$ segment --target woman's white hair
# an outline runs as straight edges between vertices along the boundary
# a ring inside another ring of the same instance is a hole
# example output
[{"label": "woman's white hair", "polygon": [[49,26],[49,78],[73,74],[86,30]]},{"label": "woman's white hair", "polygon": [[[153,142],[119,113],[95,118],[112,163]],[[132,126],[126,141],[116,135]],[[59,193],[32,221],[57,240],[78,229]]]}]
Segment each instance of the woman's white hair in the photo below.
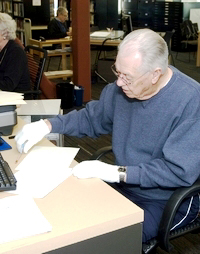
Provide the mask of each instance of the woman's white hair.
[{"label": "woman's white hair", "polygon": [[4,13],[0,13],[0,31],[2,35],[3,36],[7,39],[10,40],[14,40],[16,37],[16,23],[9,14]]},{"label": "woman's white hair", "polygon": [[163,74],[165,72],[168,66],[168,47],[166,43],[162,37],[160,35],[153,31],[145,28],[146,29],[139,29],[132,32],[128,34],[120,44],[119,46],[119,50],[118,54],[125,56],[138,52],[141,54],[142,58],[142,69],[144,72],[148,71],[152,71],[158,67],[161,68]]}]

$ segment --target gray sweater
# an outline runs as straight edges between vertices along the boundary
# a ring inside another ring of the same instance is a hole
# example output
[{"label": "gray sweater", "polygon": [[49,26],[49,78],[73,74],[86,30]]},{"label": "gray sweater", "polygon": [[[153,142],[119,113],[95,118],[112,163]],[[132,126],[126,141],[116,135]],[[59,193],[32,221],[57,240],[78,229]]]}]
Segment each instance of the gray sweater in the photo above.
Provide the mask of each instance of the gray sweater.
[{"label": "gray sweater", "polygon": [[171,195],[175,188],[182,186],[191,186],[200,175],[200,84],[182,73],[175,68],[170,66],[173,72],[173,76],[166,86],[157,94],[148,100],[142,101],[135,99],[129,99],[115,83],[107,85],[102,92],[99,101],[92,101],[87,104],[85,109],[78,111],[73,111],[63,116],[59,115],[53,119],[49,119],[52,125],[52,132],[56,132],[73,136],[82,137],[84,136],[97,137],[102,134],[112,133],[112,145],[115,156],[117,165],[127,166],[127,183],[122,185],[122,189],[130,195],[135,195],[151,199],[167,200]]}]

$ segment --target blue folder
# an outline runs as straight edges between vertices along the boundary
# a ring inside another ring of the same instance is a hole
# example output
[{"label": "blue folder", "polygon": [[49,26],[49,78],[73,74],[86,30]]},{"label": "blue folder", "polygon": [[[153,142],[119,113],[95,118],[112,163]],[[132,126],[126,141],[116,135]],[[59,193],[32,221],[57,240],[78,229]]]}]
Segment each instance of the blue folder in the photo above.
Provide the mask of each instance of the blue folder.
[{"label": "blue folder", "polygon": [[0,151],[8,150],[12,148],[4,139],[0,137]]}]

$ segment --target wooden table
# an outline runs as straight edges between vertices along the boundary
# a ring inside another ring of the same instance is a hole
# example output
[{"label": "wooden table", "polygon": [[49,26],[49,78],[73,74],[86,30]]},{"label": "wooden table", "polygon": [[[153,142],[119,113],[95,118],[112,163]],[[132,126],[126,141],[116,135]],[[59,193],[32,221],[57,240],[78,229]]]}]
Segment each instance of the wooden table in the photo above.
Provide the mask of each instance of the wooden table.
[{"label": "wooden table", "polygon": [[106,37],[102,38],[94,37],[90,36],[90,45],[102,45],[102,42],[107,38],[111,38],[111,40],[107,40],[104,45],[109,46],[118,46],[122,40],[124,33],[124,32],[120,30],[116,30],[112,32],[114,33],[110,35],[105,38]]},{"label": "wooden table", "polygon": [[[61,56],[62,58],[62,70],[64,71],[52,71],[48,73],[46,71],[45,75],[50,79],[57,78],[69,78],[73,79],[73,73],[72,69],[73,69],[72,57],[72,53],[66,52],[59,52],[54,51],[53,54],[50,50],[47,56]],[[65,45],[71,46],[72,41],[72,37],[65,37],[67,38],[58,39],[54,39],[42,41],[37,40],[33,39],[29,39],[30,46],[31,45],[37,46],[41,48],[47,46],[56,44],[60,44],[62,49],[63,49],[67,46]],[[119,39],[115,39],[111,38],[113,39],[107,41],[104,45],[109,46],[117,46],[120,44],[121,40]],[[90,45],[101,45],[105,38],[90,38]],[[66,59],[67,55],[70,55],[70,70],[67,70],[67,63]],[[116,35],[114,36],[120,36],[122,35],[122,31],[116,31]]]},{"label": "wooden table", "polygon": [[[130,254],[136,254],[141,253],[142,238],[142,231],[143,211],[133,203],[117,192],[104,182],[98,179],[87,179],[81,180],[71,176],[45,197],[42,199],[35,199],[36,203],[43,214],[52,226],[52,231],[50,232],[3,244],[0,245],[0,253],[9,254],[28,254],[54,253],[101,254],[106,253],[113,254],[119,254],[123,253]],[[5,136],[5,140],[12,146],[12,150],[2,152],[3,157],[9,164],[13,172],[16,166],[15,161],[19,155],[14,140]],[[18,119],[18,125],[14,127],[13,136],[21,128],[23,124],[22,120]],[[54,146],[50,141],[43,139],[38,145]],[[4,192],[0,192],[0,198],[11,195]],[[23,157],[27,156],[24,153]],[[74,160],[73,164],[77,163]]]},{"label": "wooden table", "polygon": [[[29,39],[31,45],[37,46],[41,48],[43,48],[43,47],[55,44],[60,44],[62,49],[63,49],[67,46],[65,45],[71,45],[72,39],[70,38],[65,38],[61,39],[54,39],[43,41],[41,41],[33,39]],[[101,45],[102,43],[105,38],[90,38],[90,45]],[[120,44],[121,40],[119,39],[111,39],[113,40],[108,40],[105,44],[105,45],[110,46],[118,46]]]},{"label": "wooden table", "polygon": [[[67,45],[71,46],[70,45],[72,41],[72,38],[70,37],[65,37],[67,38],[59,39],[54,39],[42,41],[37,40],[33,39],[29,39],[29,44],[32,45],[37,46],[41,48],[46,47],[44,46],[49,46],[57,44],[59,44],[61,45],[61,49],[64,49]],[[62,69],[65,70],[67,69],[66,56],[69,55],[70,55],[70,66],[72,66],[72,53],[65,51],[66,52],[61,52],[57,51],[57,53],[54,49],[54,52],[52,52],[48,53],[48,56],[61,56],[62,58]]]},{"label": "wooden table", "polygon": [[28,39],[30,40],[30,44],[33,45],[37,46],[41,48],[45,46],[47,46],[55,44],[60,44],[62,49],[64,49],[66,45],[70,45],[72,41],[72,38],[70,37],[64,37],[66,38],[57,39],[53,39],[42,41],[41,41],[34,39]]},{"label": "wooden table", "polygon": [[[68,36],[67,37],[59,39],[53,39],[42,41],[37,40],[33,39],[30,39],[29,41],[31,45],[33,45],[37,46],[41,48],[47,46],[56,44],[60,44],[62,49],[63,49],[67,46],[65,45],[71,45],[72,41],[72,37]],[[99,37],[90,37],[90,44],[93,45],[101,45],[105,37],[103,38]],[[121,41],[121,39],[113,39],[112,37],[108,36],[109,39],[109,37],[113,40],[107,41],[105,45],[110,46],[118,46]],[[119,30],[115,30],[117,31],[114,31],[114,35],[111,35],[115,38],[118,38],[123,36],[124,32]]]},{"label": "wooden table", "polygon": [[[67,46],[65,45],[71,46],[72,41],[72,37],[68,37],[70,36],[64,38],[58,39],[53,39],[42,41],[37,40],[33,39],[29,39],[29,44],[32,45],[37,46],[41,48],[51,45],[59,44],[61,45],[61,49],[63,49]],[[66,56],[69,55],[70,55],[70,68],[72,71],[72,53],[66,52],[56,52],[55,49],[52,53],[51,51],[48,52],[48,56],[56,56],[60,55],[62,58],[62,70],[66,70],[67,69],[66,62]],[[116,30],[112,36],[112,37],[108,36],[109,39],[109,37],[112,39],[107,41],[106,41],[105,45],[108,46],[117,46],[120,44],[121,40],[119,37],[123,38],[122,37],[124,33],[123,31],[117,30]],[[101,45],[105,38],[97,37],[90,37],[90,45]],[[113,38],[117,38],[118,39],[113,39]]]},{"label": "wooden table", "polygon": [[[107,40],[104,45],[107,46],[118,46],[121,42],[123,40],[119,39],[114,39],[110,40]],[[90,45],[102,45],[102,41],[103,42],[105,38],[104,39],[100,38],[102,39],[98,38],[90,38]]]}]

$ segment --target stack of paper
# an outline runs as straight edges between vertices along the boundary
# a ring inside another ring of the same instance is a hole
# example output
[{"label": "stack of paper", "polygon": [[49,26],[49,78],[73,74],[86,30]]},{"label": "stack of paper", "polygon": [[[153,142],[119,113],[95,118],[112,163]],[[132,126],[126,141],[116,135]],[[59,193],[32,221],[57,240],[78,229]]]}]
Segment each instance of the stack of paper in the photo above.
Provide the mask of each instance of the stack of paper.
[{"label": "stack of paper", "polygon": [[0,200],[1,221],[0,234],[0,244],[27,237],[47,232],[52,231],[52,227],[40,211],[32,198],[27,197],[18,195],[20,196],[13,196],[4,198]]},{"label": "stack of paper", "polygon": [[24,102],[24,97],[23,93],[10,92],[4,91],[0,91],[0,106],[9,105],[26,104],[25,100]]}]

